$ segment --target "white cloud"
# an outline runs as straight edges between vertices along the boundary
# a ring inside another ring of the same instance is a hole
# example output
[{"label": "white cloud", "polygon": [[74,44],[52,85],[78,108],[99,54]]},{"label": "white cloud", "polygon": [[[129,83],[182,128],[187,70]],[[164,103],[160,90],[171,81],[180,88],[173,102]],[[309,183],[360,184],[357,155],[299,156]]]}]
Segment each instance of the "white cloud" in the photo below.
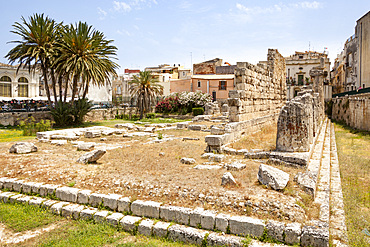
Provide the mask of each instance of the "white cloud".
[{"label": "white cloud", "polygon": [[97,8],[98,10],[99,19],[101,20],[105,19],[105,18],[107,14],[108,13],[99,7]]},{"label": "white cloud", "polygon": [[113,3],[114,7],[113,5],[115,11],[122,12],[120,11],[124,12],[128,12],[131,11],[131,6],[128,4],[124,2],[122,2],[114,1]]},{"label": "white cloud", "polygon": [[144,7],[151,7],[153,3],[155,5],[157,5],[159,3],[155,0],[129,0],[125,1],[113,1],[113,5],[114,11],[121,12],[129,12],[133,10],[134,9],[139,10],[137,9],[141,9]]}]

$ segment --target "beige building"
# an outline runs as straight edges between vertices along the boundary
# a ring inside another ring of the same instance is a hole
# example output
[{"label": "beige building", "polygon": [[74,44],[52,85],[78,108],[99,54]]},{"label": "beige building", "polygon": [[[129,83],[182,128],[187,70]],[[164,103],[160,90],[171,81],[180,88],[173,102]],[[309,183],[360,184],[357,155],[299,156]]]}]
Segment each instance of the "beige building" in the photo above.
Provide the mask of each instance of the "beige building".
[{"label": "beige building", "polygon": [[129,90],[129,83],[133,78],[134,75],[138,75],[140,72],[140,70],[135,70],[125,69],[125,73],[116,77],[113,77],[112,82],[112,96],[113,102],[117,102],[119,104],[125,103],[127,104],[131,104],[131,98]]},{"label": "beige building", "polygon": [[355,35],[358,39],[359,61],[358,65],[359,67],[359,79],[356,86],[357,90],[359,87],[364,88],[370,87],[370,11],[369,11],[357,21],[357,24],[355,30]]},{"label": "beige building", "polygon": [[0,95],[1,99],[5,100],[9,100],[15,98],[35,98],[40,96],[39,91],[40,74],[36,71],[30,73],[28,69],[24,68],[19,69],[17,74],[17,66],[8,65],[6,64],[0,63]]}]

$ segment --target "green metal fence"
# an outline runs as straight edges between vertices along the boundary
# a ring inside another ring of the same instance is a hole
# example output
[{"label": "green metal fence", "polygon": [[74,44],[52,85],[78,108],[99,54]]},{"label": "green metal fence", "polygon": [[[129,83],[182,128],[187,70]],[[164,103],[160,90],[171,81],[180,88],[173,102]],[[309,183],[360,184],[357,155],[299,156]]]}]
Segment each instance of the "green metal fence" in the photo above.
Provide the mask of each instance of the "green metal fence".
[{"label": "green metal fence", "polygon": [[341,97],[348,95],[353,95],[366,93],[370,93],[370,87],[366,88],[365,88],[357,90],[350,91],[341,93],[335,94],[332,95],[332,98]]}]

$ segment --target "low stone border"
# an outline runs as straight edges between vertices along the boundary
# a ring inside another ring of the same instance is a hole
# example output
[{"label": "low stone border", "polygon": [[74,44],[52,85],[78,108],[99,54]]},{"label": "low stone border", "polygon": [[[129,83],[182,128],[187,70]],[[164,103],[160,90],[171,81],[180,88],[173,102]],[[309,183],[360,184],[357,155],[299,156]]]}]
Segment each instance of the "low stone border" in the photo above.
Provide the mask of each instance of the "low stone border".
[{"label": "low stone border", "polygon": [[[121,195],[113,194],[105,194],[93,193],[88,190],[82,190],[75,188],[38,183],[26,182],[12,178],[1,177],[0,180],[0,189],[35,195],[41,195],[61,200],[65,202],[51,201],[56,203],[51,206],[52,211],[61,215],[63,207],[70,203],[76,203],[86,205],[86,209],[80,211],[80,217],[84,219],[92,219],[97,211],[88,207],[89,206],[104,208],[132,216],[160,219],[209,230],[215,230],[242,236],[251,236],[255,238],[261,238],[266,237],[290,244],[296,244],[301,243],[302,246],[328,246],[321,243],[328,243],[329,239],[329,230],[320,226],[303,226],[296,224],[292,231],[292,225],[270,220],[266,222],[255,218],[244,216],[233,216],[222,214],[200,208],[193,209],[181,207],[162,205],[160,202],[136,200],[131,202],[129,198]],[[18,195],[11,192],[5,192],[0,194],[0,201],[8,202],[10,198]],[[101,220],[109,214],[100,212],[95,220]],[[22,201],[33,202],[30,196],[16,198]],[[42,203],[48,199],[37,198],[35,204]],[[307,237],[310,241],[303,242]]]}]

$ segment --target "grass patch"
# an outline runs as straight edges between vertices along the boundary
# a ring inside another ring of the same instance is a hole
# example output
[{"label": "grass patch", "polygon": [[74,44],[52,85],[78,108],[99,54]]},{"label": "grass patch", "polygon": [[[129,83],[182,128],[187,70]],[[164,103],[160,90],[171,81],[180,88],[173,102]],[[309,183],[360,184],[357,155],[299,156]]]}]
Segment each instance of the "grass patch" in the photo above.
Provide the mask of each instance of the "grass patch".
[{"label": "grass patch", "polygon": [[60,220],[62,218],[54,215],[51,213],[44,210],[40,208],[28,205],[18,204],[8,204],[0,203],[0,222],[4,223],[6,226],[14,231],[19,232],[30,230],[50,224]]},{"label": "grass patch", "polygon": [[33,139],[35,137],[29,136],[24,136],[22,130],[18,130],[14,128],[10,128],[12,129],[0,129],[0,142],[11,142],[27,140]]},{"label": "grass patch", "polygon": [[340,124],[335,124],[335,133],[338,152],[338,156],[340,167],[346,217],[346,222],[348,233],[349,243],[353,246],[369,246],[370,242],[370,237],[365,234],[366,229],[370,231],[370,132],[353,130],[347,126]]}]

